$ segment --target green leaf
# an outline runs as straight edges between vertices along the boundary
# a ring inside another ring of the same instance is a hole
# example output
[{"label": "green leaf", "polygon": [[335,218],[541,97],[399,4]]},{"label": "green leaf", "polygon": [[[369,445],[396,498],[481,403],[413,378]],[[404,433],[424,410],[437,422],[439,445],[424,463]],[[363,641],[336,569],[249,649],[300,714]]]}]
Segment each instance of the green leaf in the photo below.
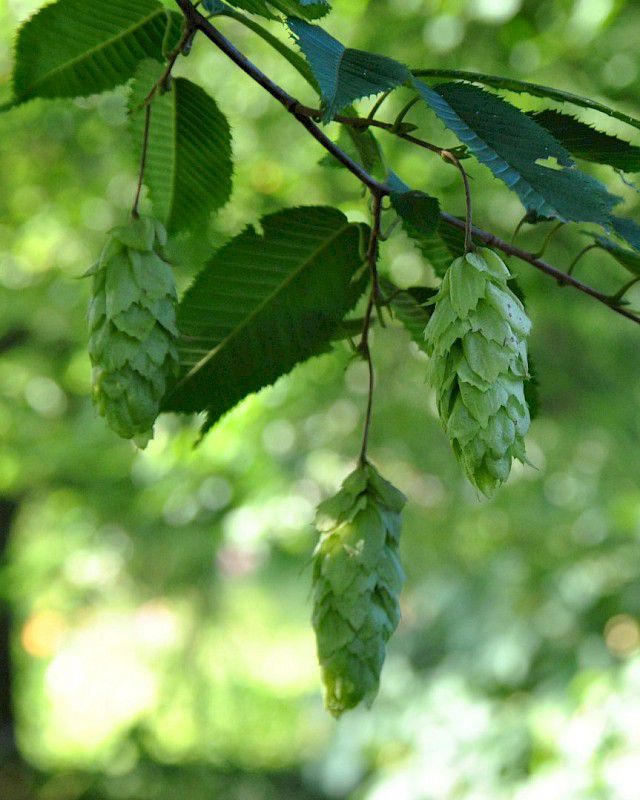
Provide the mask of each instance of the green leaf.
[{"label": "green leaf", "polygon": [[287,24],[310,66],[321,88],[324,107],[324,121],[328,122],[341,110],[356,100],[392,89],[406,82],[410,77],[408,69],[403,65],[391,59],[364,51],[347,48],[319,27],[307,23],[300,19],[292,18],[287,20]]},{"label": "green leaf", "polygon": [[458,70],[422,69],[412,71],[412,75],[440,80],[462,80],[485,85],[498,89],[549,99],[564,103],[569,103],[582,108],[595,110],[613,118],[620,120],[633,127],[640,129],[640,120],[597,101],[568,92],[554,88],[509,78],[470,71]]},{"label": "green leaf", "polygon": [[[296,16],[311,20],[323,17],[331,10],[328,0],[225,0],[229,5],[269,19],[277,19],[278,13],[288,16]],[[203,6],[213,13],[220,13],[219,8],[222,4],[216,0],[212,2],[205,2]]]},{"label": "green leaf", "polygon": [[438,291],[424,287],[413,287],[406,289],[400,289],[389,280],[381,276],[380,281],[381,289],[385,296],[390,298],[390,306],[394,315],[404,326],[412,339],[421,350],[425,350],[425,339],[424,332],[432,313],[432,308],[428,304]]},{"label": "green leaf", "polygon": [[631,219],[618,217],[612,214],[610,221],[615,233],[623,239],[636,250],[640,251],[640,225],[635,221]]},{"label": "green leaf", "polygon": [[180,342],[181,378],[165,400],[165,409],[186,412],[206,411],[208,428],[244,397],[272,383],[296,365],[324,348],[348,310],[354,306],[364,287],[365,275],[356,276],[362,265],[361,238],[367,236],[366,226],[351,224],[341,212],[331,208],[310,207],[285,210],[262,219],[262,236],[250,227],[220,250],[198,277],[181,302],[178,315],[178,326],[182,333]]},{"label": "green leaf", "polygon": [[[183,78],[179,78],[171,82],[171,90],[162,94],[158,90],[151,104],[149,142],[145,172],[145,182],[149,189],[154,208],[154,214],[173,232],[196,227],[206,223],[210,214],[223,206],[231,195],[232,167],[231,137],[228,122],[211,97],[200,87]],[[146,60],[138,67],[130,98],[132,129],[137,155],[142,147],[146,112],[141,106],[163,69],[156,61]]]},{"label": "green leaf", "polygon": [[[501,98],[469,84],[457,83],[442,84],[434,89],[415,79],[414,86],[424,100],[470,150],[473,155],[518,195],[526,210],[542,216],[568,221],[594,222],[609,228],[611,208],[619,202],[619,198],[609,194],[605,187],[593,178],[577,170],[568,151],[530,117]],[[548,160],[555,161],[559,168],[552,168],[539,163]]]},{"label": "green leaf", "polygon": [[46,98],[84,96],[111,89],[127,81],[140,61],[149,57],[161,58],[168,24],[170,47],[176,43],[179,38],[182,16],[168,12],[157,0],[108,0],[59,0],[53,4],[45,6],[25,23],[19,31],[16,46],[16,62],[13,77],[14,95],[18,103],[37,96]]},{"label": "green leaf", "polygon": [[400,218],[405,229],[412,238],[418,238],[422,236],[429,236],[437,230],[440,222],[440,206],[438,200],[421,191],[412,190],[401,192],[391,192],[390,199],[393,207]]},{"label": "green leaf", "polygon": [[543,111],[527,114],[547,130],[576,158],[595,163],[608,165],[625,172],[640,172],[640,148],[613,135],[602,132],[570,115],[564,114],[558,111],[548,109]]}]

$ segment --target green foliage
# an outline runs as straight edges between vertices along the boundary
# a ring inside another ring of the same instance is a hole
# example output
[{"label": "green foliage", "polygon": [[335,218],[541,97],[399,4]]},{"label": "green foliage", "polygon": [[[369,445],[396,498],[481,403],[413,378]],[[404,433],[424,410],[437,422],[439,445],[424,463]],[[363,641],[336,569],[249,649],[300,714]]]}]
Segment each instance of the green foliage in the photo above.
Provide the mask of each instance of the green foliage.
[{"label": "green foliage", "polygon": [[402,509],[406,501],[405,496],[383,478],[371,464],[363,464],[349,475],[336,495],[319,506],[315,525],[321,536],[314,555],[313,574],[313,624],[316,632],[318,656],[321,667],[326,708],[336,717],[362,702],[371,705],[377,693],[388,640],[400,621],[399,595],[405,578],[398,556]]},{"label": "green foliage", "polygon": [[[167,92],[158,87],[150,103],[150,125],[144,177],[150,191],[155,216],[165,224],[170,232],[194,229],[206,224],[211,213],[221,208],[231,196],[233,170],[230,129],[227,121],[212,98],[198,86],[182,77],[172,81]],[[144,102],[163,73],[163,68],[158,62],[146,60],[139,65],[132,87],[129,104],[131,116],[134,146],[138,157],[143,146],[146,108]]]},{"label": "green foliage", "polygon": [[420,69],[412,71],[415,76],[438,80],[447,79],[460,80],[477,83],[497,89],[518,93],[522,93],[563,103],[569,103],[578,107],[594,110],[621,121],[640,130],[640,120],[621,111],[594,100],[552,87],[519,80],[509,77],[491,75],[472,71],[462,70],[436,69]]},{"label": "green foliage", "polygon": [[[502,99],[470,84],[457,83],[443,84],[433,89],[416,79],[413,85],[424,100],[481,162],[518,195],[526,210],[542,216],[568,221],[595,222],[605,227],[609,225],[611,209],[620,201],[608,192],[605,187],[593,178],[577,170],[568,151],[553,138],[550,133],[525,114]],[[556,168],[539,163],[546,160],[556,161]]]},{"label": "green foliage", "polygon": [[150,57],[161,57],[163,46],[171,47],[177,42],[181,24],[180,16],[169,12],[156,0],[137,0],[133,3],[128,0],[60,0],[44,7],[23,25],[18,34],[13,84],[16,101],[20,102],[36,97],[46,98],[84,96],[111,89],[129,80],[140,60]]},{"label": "green foliage", "polygon": [[306,58],[321,88],[324,111],[324,121],[329,122],[343,109],[355,100],[375,95],[394,88],[406,82],[410,76],[406,67],[387,57],[345,47],[321,28],[307,23],[300,19],[290,18],[287,23],[296,41]]},{"label": "green foliage", "polygon": [[571,116],[555,110],[548,109],[531,114],[532,118],[543,127],[576,158],[599,164],[604,164],[626,172],[640,172],[640,148],[614,136],[603,132]]},{"label": "green foliage", "polygon": [[440,206],[438,200],[421,191],[408,190],[400,192],[392,191],[390,198],[393,208],[401,219],[403,227],[411,238],[420,241],[423,237],[429,238],[437,231],[440,221]]},{"label": "green foliage", "polygon": [[361,241],[367,234],[365,226],[350,224],[344,215],[331,208],[310,207],[285,210],[262,218],[262,235],[250,227],[218,251],[184,296],[179,308],[181,376],[165,400],[165,409],[186,412],[207,411],[207,428],[247,395],[269,385],[300,362],[324,350],[347,311],[353,307],[363,290]]},{"label": "green foliage", "polygon": [[426,350],[424,330],[432,314],[432,306],[431,301],[438,291],[424,287],[412,287],[405,289],[398,289],[390,280],[382,278],[380,282],[381,289],[388,300],[390,309],[394,317],[398,319],[421,350]]},{"label": "green foliage", "polygon": [[178,365],[176,315],[176,291],[171,267],[164,261],[159,251],[162,244],[166,242],[166,234],[160,224],[149,218],[140,218],[112,231],[100,259],[90,272],[93,276],[92,297],[89,312],[89,352],[93,368],[93,397],[97,409],[116,433],[125,438],[134,438],[143,446],[150,437],[168,381],[176,374]]},{"label": "green foliage", "polygon": [[[331,9],[328,0],[227,0],[229,5],[269,19],[277,19],[279,14],[303,17],[307,19],[317,19],[326,15]],[[202,3],[206,10],[215,13],[219,13],[224,4],[216,0],[209,0]]]},{"label": "green foliage", "polygon": [[435,311],[426,328],[427,350],[431,358],[429,378],[437,393],[438,410],[455,454],[470,480],[479,491],[489,496],[509,476],[513,457],[525,462],[524,437],[530,425],[530,416],[524,393],[524,382],[529,378],[526,339],[532,327],[522,304],[507,286],[510,273],[500,258],[490,250],[484,248],[454,260],[435,299]]}]

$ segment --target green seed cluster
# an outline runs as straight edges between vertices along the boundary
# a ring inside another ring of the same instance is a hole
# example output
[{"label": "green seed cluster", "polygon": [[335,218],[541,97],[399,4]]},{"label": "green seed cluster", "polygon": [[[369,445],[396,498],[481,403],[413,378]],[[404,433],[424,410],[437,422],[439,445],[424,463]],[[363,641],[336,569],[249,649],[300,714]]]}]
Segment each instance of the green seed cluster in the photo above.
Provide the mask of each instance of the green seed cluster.
[{"label": "green seed cluster", "polygon": [[313,592],[314,607],[313,618],[327,709],[336,717],[363,701],[370,705],[377,693],[387,642],[400,620],[399,595],[404,582],[404,575],[398,556],[401,521],[400,513],[406,501],[404,495],[382,478],[373,466],[366,464],[360,466],[346,479],[337,495],[321,504],[317,512],[316,523],[320,538],[314,557]]},{"label": "green seed cluster", "polygon": [[171,266],[161,257],[160,248],[166,241],[166,234],[160,224],[149,218],[141,218],[111,231],[100,260],[89,272],[93,277],[93,288],[89,311],[89,352],[93,366],[92,385],[94,403],[111,428],[122,437],[136,440],[142,447],[148,442],[169,380],[175,376],[178,368],[175,283]]},{"label": "green seed cluster", "polygon": [[426,328],[427,352],[431,357],[429,379],[437,393],[438,410],[455,453],[473,485],[488,496],[509,476],[513,458],[526,462],[524,439],[530,424],[530,415],[524,392],[525,381],[529,378],[526,340],[532,326],[521,302],[508,287],[509,271],[498,255],[489,249],[483,248],[456,259],[447,271],[435,301],[435,310]]}]

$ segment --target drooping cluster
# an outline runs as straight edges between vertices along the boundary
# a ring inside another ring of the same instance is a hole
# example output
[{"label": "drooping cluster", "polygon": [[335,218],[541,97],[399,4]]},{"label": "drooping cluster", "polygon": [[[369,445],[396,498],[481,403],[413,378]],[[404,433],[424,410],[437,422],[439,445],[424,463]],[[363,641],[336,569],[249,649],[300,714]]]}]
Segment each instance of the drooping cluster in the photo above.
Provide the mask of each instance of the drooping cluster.
[{"label": "drooping cluster", "polygon": [[489,495],[509,476],[513,458],[526,462],[524,437],[530,425],[530,415],[524,392],[525,381],[529,378],[526,340],[532,326],[521,302],[508,287],[509,271],[499,256],[488,248],[482,248],[454,260],[447,272],[435,300],[434,312],[426,328],[427,351],[431,358],[429,378],[437,393],[438,410],[454,451],[471,482],[484,494]]},{"label": "drooping cluster", "polygon": [[321,667],[326,707],[335,717],[363,701],[370,705],[377,693],[387,642],[400,620],[399,595],[404,582],[404,573],[398,557],[398,550],[401,522],[400,514],[406,501],[403,494],[380,476],[375,468],[368,463],[360,466],[347,477],[338,493],[320,505],[315,524],[321,536],[314,555],[313,586],[313,624],[316,632],[318,656]]},{"label": "drooping cluster", "polygon": [[135,440],[142,447],[148,442],[169,380],[176,375],[178,366],[176,314],[177,296],[172,268],[160,255],[160,249],[166,241],[166,233],[160,224],[149,218],[131,219],[130,224],[112,230],[100,259],[89,272],[93,277],[93,288],[89,311],[89,352],[93,366],[92,385],[94,403],[111,428],[122,437]]}]

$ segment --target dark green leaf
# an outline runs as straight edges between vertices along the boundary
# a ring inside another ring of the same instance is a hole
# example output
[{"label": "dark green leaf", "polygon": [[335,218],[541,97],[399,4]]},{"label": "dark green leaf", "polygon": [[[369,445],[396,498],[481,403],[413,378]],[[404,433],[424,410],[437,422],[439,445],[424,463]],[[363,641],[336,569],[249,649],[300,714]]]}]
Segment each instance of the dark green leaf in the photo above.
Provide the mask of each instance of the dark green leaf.
[{"label": "dark green leaf", "polygon": [[[608,193],[605,187],[593,178],[577,170],[567,150],[530,117],[499,97],[469,84],[457,83],[443,84],[433,89],[415,79],[414,86],[424,100],[481,162],[518,195],[526,210],[567,221],[586,221],[608,226],[611,209],[620,199]],[[560,168],[545,166],[540,162],[551,160]]]},{"label": "dark green leaf", "polygon": [[640,172],[640,148],[613,135],[598,130],[572,116],[548,109],[543,111],[530,114],[533,119],[547,130],[576,158],[595,163],[608,165],[626,172]]},{"label": "dark green leaf", "polygon": [[34,97],[65,97],[84,96],[110,89],[129,80],[141,60],[150,57],[161,59],[165,34],[169,24],[168,46],[176,43],[180,32],[181,16],[169,13],[157,0],[108,0],[59,0],[54,4],[46,6],[27,21],[19,31],[16,48],[16,63],[13,78],[14,94],[18,103]]},{"label": "dark green leaf", "polygon": [[425,341],[424,332],[432,312],[430,306],[426,305],[436,294],[437,290],[421,287],[414,287],[401,290],[387,278],[380,278],[381,289],[385,296],[390,299],[390,305],[395,317],[403,324],[412,339],[420,349],[425,350]]},{"label": "dark green leaf", "polygon": [[640,225],[632,219],[618,217],[613,215],[610,220],[611,225],[616,233],[636,250],[640,251]]},{"label": "dark green leaf", "polygon": [[[145,178],[154,206],[154,214],[172,231],[193,229],[206,222],[210,214],[224,205],[231,193],[232,166],[231,139],[229,125],[213,100],[203,89],[183,78],[172,81],[171,90],[163,94],[158,91],[151,104],[150,129]],[[130,103],[135,149],[138,154],[142,146],[146,110],[140,106],[162,71],[162,66],[148,59],[139,66],[132,89]]]},{"label": "dark green leaf", "polygon": [[321,88],[324,107],[324,121],[328,122],[341,110],[356,100],[392,89],[406,82],[410,76],[408,70],[404,65],[385,57],[345,47],[321,28],[307,23],[300,19],[292,18],[287,20],[288,25],[311,68]]},{"label": "dark green leaf", "polygon": [[403,226],[410,236],[415,239],[433,234],[438,228],[440,219],[440,205],[437,199],[423,192],[415,190],[409,190],[402,192],[393,192],[390,196],[392,206],[402,221]]},{"label": "dark green leaf", "polygon": [[184,412],[207,411],[207,428],[246,396],[270,384],[297,364],[322,350],[362,292],[366,276],[355,277],[362,265],[361,240],[368,235],[366,226],[350,224],[342,213],[334,209],[309,207],[285,210],[262,219],[262,236],[250,227],[220,250],[186,293],[179,310],[181,378],[165,400],[165,409]]},{"label": "dark green leaf", "polygon": [[566,102],[582,108],[595,110],[608,116],[622,121],[640,130],[640,120],[603,104],[597,101],[554,88],[509,78],[461,70],[424,69],[411,71],[415,76],[441,80],[458,79],[488,86],[498,89],[554,100],[562,103]]}]

